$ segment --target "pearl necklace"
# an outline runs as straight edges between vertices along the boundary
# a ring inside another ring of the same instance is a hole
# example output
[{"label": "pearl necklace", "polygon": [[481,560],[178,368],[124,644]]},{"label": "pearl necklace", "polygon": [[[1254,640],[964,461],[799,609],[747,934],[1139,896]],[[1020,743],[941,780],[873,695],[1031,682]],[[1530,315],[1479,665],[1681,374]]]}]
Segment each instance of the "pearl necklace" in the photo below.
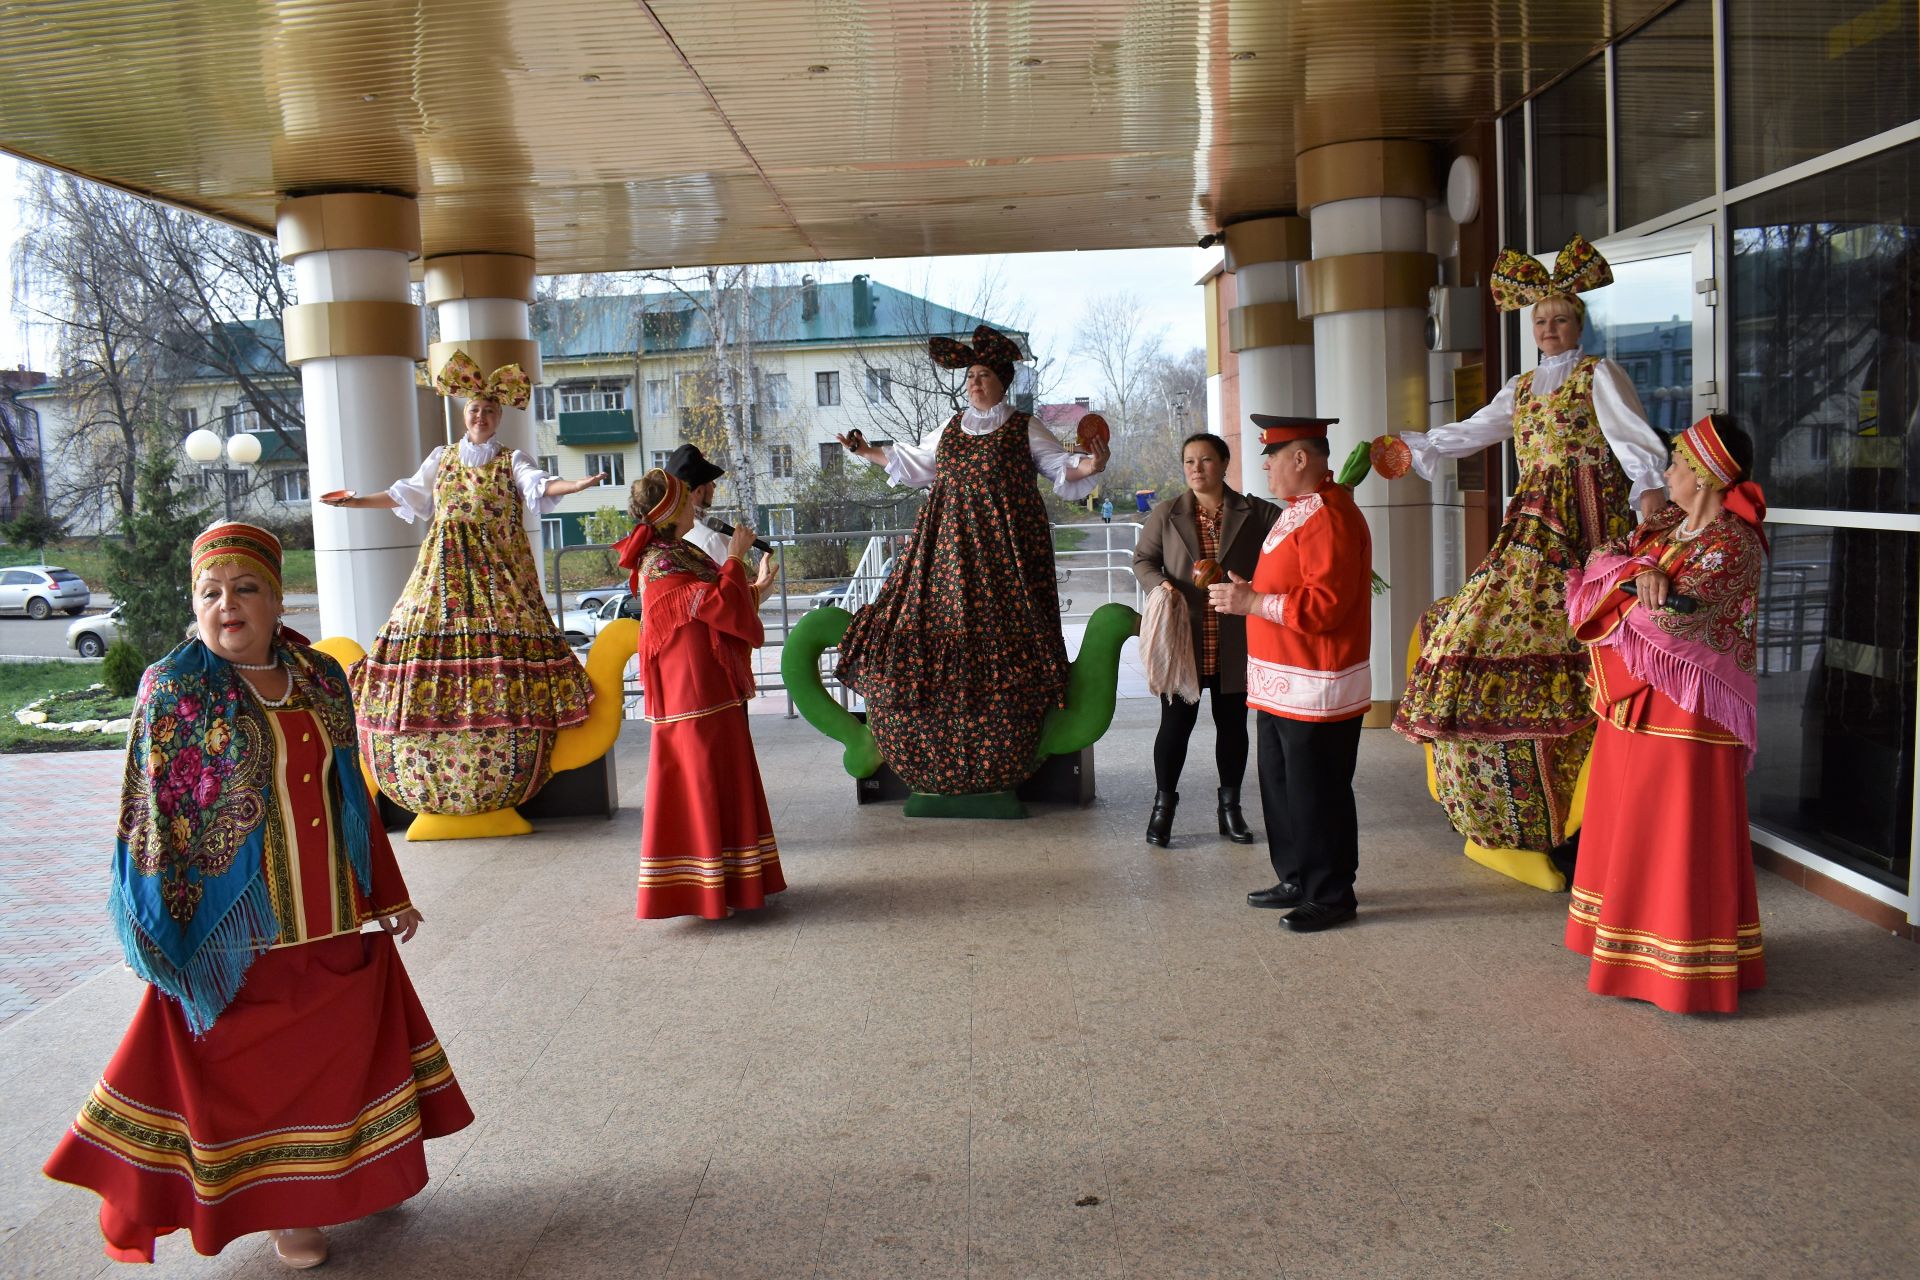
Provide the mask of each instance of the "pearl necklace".
[{"label": "pearl necklace", "polygon": [[1675,540],[1681,542],[1690,542],[1698,538],[1704,532],[1706,524],[1697,529],[1690,529],[1684,520],[1681,524],[1675,527],[1674,534]]},{"label": "pearl necklace", "polygon": [[277,657],[271,661],[261,664],[248,664],[229,659],[230,665],[242,670],[263,671],[268,671],[276,669],[282,665]]},{"label": "pearl necklace", "polygon": [[[288,668],[286,690],[277,698],[270,698],[263,694],[250,682],[246,682],[249,689],[261,704],[269,708],[277,709],[285,706],[293,695],[295,684],[292,671]],[[283,665],[277,662],[255,666],[244,664],[234,664],[248,670],[271,670]]]}]

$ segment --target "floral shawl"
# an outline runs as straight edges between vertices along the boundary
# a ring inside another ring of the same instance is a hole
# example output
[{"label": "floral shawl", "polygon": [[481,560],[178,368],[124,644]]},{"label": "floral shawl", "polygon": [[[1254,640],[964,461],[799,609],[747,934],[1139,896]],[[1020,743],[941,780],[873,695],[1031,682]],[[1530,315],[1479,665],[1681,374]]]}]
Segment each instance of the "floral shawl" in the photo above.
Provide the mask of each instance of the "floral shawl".
[{"label": "floral shawl", "polygon": [[[280,931],[265,884],[263,850],[274,758],[265,713],[244,688],[239,672],[196,638],[182,644],[145,671],[132,717],[109,909],[129,967],[180,1005],[194,1034],[204,1034],[236,994],[254,960],[277,942]],[[353,875],[364,892],[371,886],[370,801],[362,785],[347,679],[338,663],[285,630],[273,651],[286,662],[333,743],[335,796]]]},{"label": "floral shawl", "polygon": [[1625,581],[1646,570],[1659,569],[1671,578],[1673,591],[1698,602],[1692,614],[1629,604],[1619,625],[1586,642],[1595,647],[1614,647],[1628,670],[1689,712],[1705,715],[1745,743],[1749,770],[1757,742],[1756,622],[1758,590],[1766,549],[1759,530],[1729,509],[1710,522],[1695,541],[1681,542],[1672,536],[1685,517],[1680,507],[1671,503],[1627,537],[1596,547],[1583,570],[1574,570],[1568,581],[1568,614],[1577,631],[1606,605]]},{"label": "floral shawl", "polygon": [[[634,576],[644,579],[642,634],[637,649],[643,661],[656,659],[681,626],[698,619],[701,606],[721,589],[721,570],[704,552],[679,538],[655,542],[647,549]],[[755,687],[751,666],[751,647],[743,638],[709,627],[712,654],[742,698],[752,698]]]}]

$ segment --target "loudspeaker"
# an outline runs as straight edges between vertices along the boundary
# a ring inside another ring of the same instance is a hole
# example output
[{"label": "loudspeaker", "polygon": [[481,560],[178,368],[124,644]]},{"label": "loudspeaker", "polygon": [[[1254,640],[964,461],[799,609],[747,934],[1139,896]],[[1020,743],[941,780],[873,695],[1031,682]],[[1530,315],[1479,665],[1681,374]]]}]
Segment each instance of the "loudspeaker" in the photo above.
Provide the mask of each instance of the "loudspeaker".
[{"label": "loudspeaker", "polygon": [[1429,290],[1429,309],[1426,327],[1426,341],[1430,352],[1480,350],[1483,345],[1480,292],[1477,288],[1458,286],[1435,286]]}]

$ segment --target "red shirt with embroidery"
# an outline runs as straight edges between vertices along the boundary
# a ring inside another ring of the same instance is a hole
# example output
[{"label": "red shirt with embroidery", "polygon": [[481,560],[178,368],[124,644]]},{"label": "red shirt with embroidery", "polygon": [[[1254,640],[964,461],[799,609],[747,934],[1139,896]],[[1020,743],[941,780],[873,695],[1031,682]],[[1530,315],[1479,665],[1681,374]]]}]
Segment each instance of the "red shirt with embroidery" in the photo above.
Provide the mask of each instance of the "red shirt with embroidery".
[{"label": "red shirt with embroidery", "polygon": [[1371,708],[1370,656],[1372,559],[1369,527],[1348,490],[1329,476],[1316,492],[1293,500],[1268,532],[1250,585],[1264,597],[1247,619],[1249,705],[1278,716],[1305,721],[1343,721]]}]

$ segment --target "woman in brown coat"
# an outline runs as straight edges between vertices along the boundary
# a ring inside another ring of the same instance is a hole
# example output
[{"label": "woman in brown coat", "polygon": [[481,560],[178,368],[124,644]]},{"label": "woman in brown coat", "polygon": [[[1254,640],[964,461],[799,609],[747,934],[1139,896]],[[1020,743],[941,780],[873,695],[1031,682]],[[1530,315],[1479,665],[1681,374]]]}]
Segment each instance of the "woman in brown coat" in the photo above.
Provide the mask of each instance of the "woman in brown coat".
[{"label": "woman in brown coat", "polygon": [[[1216,613],[1207,606],[1207,593],[1193,581],[1194,566],[1205,559],[1217,562],[1221,579],[1230,571],[1251,579],[1264,537],[1281,513],[1278,505],[1227,488],[1224,477],[1231,450],[1223,438],[1200,432],[1184,441],[1181,460],[1188,492],[1155,506],[1144,524],[1134,554],[1134,574],[1144,589],[1177,591],[1187,600],[1199,686],[1210,691],[1219,782],[1218,831],[1236,843],[1251,843],[1238,798],[1248,754],[1245,619]],[[1199,706],[1163,695],[1161,722],[1154,748],[1156,795],[1145,838],[1150,845],[1167,847],[1178,800],[1177,787]]]}]

